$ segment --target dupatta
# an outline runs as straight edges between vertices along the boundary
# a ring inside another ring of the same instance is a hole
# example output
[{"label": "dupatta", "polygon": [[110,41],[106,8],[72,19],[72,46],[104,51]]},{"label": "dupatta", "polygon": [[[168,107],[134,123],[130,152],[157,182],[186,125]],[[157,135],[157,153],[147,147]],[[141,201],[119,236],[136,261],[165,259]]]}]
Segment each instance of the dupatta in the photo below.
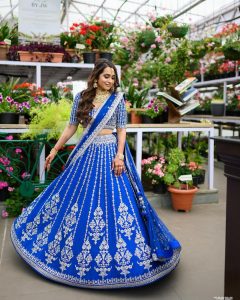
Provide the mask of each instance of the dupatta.
[{"label": "dupatta", "polygon": [[[126,172],[135,193],[137,204],[142,217],[145,223],[149,236],[149,241],[152,251],[152,259],[156,261],[164,261],[172,258],[172,256],[180,251],[181,247],[179,243],[169,231],[162,221],[161,221],[149,202],[146,197],[139,177],[128,145],[126,140],[125,144],[124,155],[125,156],[124,161],[126,169]],[[80,157],[102,129],[111,117],[123,96],[123,93],[113,93],[98,111],[87,127],[78,143],[70,155],[64,168],[66,168],[75,162]],[[113,134],[117,137],[116,133]]]}]

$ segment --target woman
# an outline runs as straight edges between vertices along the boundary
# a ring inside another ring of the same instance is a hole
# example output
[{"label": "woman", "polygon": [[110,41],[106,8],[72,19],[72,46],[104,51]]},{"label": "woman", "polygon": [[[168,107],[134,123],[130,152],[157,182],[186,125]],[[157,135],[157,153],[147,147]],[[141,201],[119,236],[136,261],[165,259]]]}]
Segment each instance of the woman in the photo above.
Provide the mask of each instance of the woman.
[{"label": "woman", "polygon": [[[146,198],[132,159],[128,146],[125,142],[126,134],[126,112],[123,94],[116,92],[119,82],[115,66],[107,60],[98,60],[90,76],[87,89],[75,97],[69,124],[46,159],[46,168],[49,169],[51,163],[58,151],[76,131],[79,123],[87,126],[78,144],[72,152],[67,162],[64,170],[23,212],[15,221],[12,227],[11,235],[13,243],[18,253],[37,271],[44,276],[55,281],[79,287],[98,288],[113,288],[136,287],[150,283],[166,275],[179,263],[180,245],[158,217]],[[112,133],[116,127],[117,134]]]}]

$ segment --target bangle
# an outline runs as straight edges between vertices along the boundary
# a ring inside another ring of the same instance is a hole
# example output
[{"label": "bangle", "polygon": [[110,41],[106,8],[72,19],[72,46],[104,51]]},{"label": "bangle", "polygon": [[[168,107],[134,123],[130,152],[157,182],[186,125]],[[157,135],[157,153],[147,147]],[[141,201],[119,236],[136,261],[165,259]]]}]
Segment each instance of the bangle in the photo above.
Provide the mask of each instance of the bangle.
[{"label": "bangle", "polygon": [[116,155],[120,160],[124,160],[124,155],[120,153],[117,153]]},{"label": "bangle", "polygon": [[54,153],[56,155],[58,151],[55,147],[53,147],[50,152],[51,154]]}]

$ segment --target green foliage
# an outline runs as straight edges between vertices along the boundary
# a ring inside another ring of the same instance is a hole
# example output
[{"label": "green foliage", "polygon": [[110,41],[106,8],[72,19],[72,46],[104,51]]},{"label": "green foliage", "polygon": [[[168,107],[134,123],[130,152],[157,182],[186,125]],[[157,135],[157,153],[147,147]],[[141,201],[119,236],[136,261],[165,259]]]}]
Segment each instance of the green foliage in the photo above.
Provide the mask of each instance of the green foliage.
[{"label": "green foliage", "polygon": [[186,174],[186,170],[185,166],[186,160],[184,152],[181,149],[177,148],[173,148],[169,150],[167,162],[164,178],[164,182],[168,185],[172,185],[177,188],[181,188],[181,183],[178,178],[182,175]]},{"label": "green foliage", "polygon": [[151,22],[153,27],[161,29],[167,27],[167,26],[173,19],[174,18],[170,15],[165,15],[167,16],[162,16],[155,18],[157,19]]},{"label": "green foliage", "polygon": [[147,29],[143,31],[138,32],[136,44],[139,51],[143,53],[147,52],[150,48],[152,44],[154,44],[156,36],[154,31],[149,29]]},{"label": "green foliage", "polygon": [[4,204],[6,205],[6,210],[8,213],[10,217],[15,217],[21,214],[23,208],[27,207],[39,193],[41,191],[35,192],[35,194],[30,198],[25,198],[19,194],[19,188],[15,188],[15,190],[10,194],[10,198],[7,199]]},{"label": "green foliage", "polygon": [[11,45],[17,45],[18,43],[18,29],[17,24],[16,24],[12,26],[9,25],[8,22],[3,22],[5,23],[0,23],[0,42],[5,41],[3,40],[7,39],[11,40]]},{"label": "green foliage", "polygon": [[62,32],[60,35],[60,44],[65,48],[67,48],[74,49],[77,43],[76,37],[70,33],[68,32]]},{"label": "green foliage", "polygon": [[147,96],[149,89],[150,88],[145,88],[139,91],[131,82],[130,84],[126,91],[125,92],[126,100],[130,102],[132,106],[132,108],[140,108],[142,107],[145,100]]},{"label": "green foliage", "polygon": [[66,99],[62,99],[57,103],[51,103],[45,106],[40,109],[33,109],[31,113],[32,118],[31,122],[29,126],[29,131],[25,133],[20,137],[25,138],[29,138],[33,139],[37,137],[40,133],[47,132],[47,140],[54,139],[58,139],[63,130],[66,126],[67,122],[68,122],[72,103]]}]

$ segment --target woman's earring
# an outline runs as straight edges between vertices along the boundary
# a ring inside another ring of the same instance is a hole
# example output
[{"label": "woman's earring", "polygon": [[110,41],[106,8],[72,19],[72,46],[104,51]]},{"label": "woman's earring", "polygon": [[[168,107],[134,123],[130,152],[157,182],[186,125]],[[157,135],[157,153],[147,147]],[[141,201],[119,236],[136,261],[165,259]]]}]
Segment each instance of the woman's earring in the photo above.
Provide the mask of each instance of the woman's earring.
[{"label": "woman's earring", "polygon": [[96,88],[98,87],[97,80],[94,80],[94,82],[93,87]]}]

